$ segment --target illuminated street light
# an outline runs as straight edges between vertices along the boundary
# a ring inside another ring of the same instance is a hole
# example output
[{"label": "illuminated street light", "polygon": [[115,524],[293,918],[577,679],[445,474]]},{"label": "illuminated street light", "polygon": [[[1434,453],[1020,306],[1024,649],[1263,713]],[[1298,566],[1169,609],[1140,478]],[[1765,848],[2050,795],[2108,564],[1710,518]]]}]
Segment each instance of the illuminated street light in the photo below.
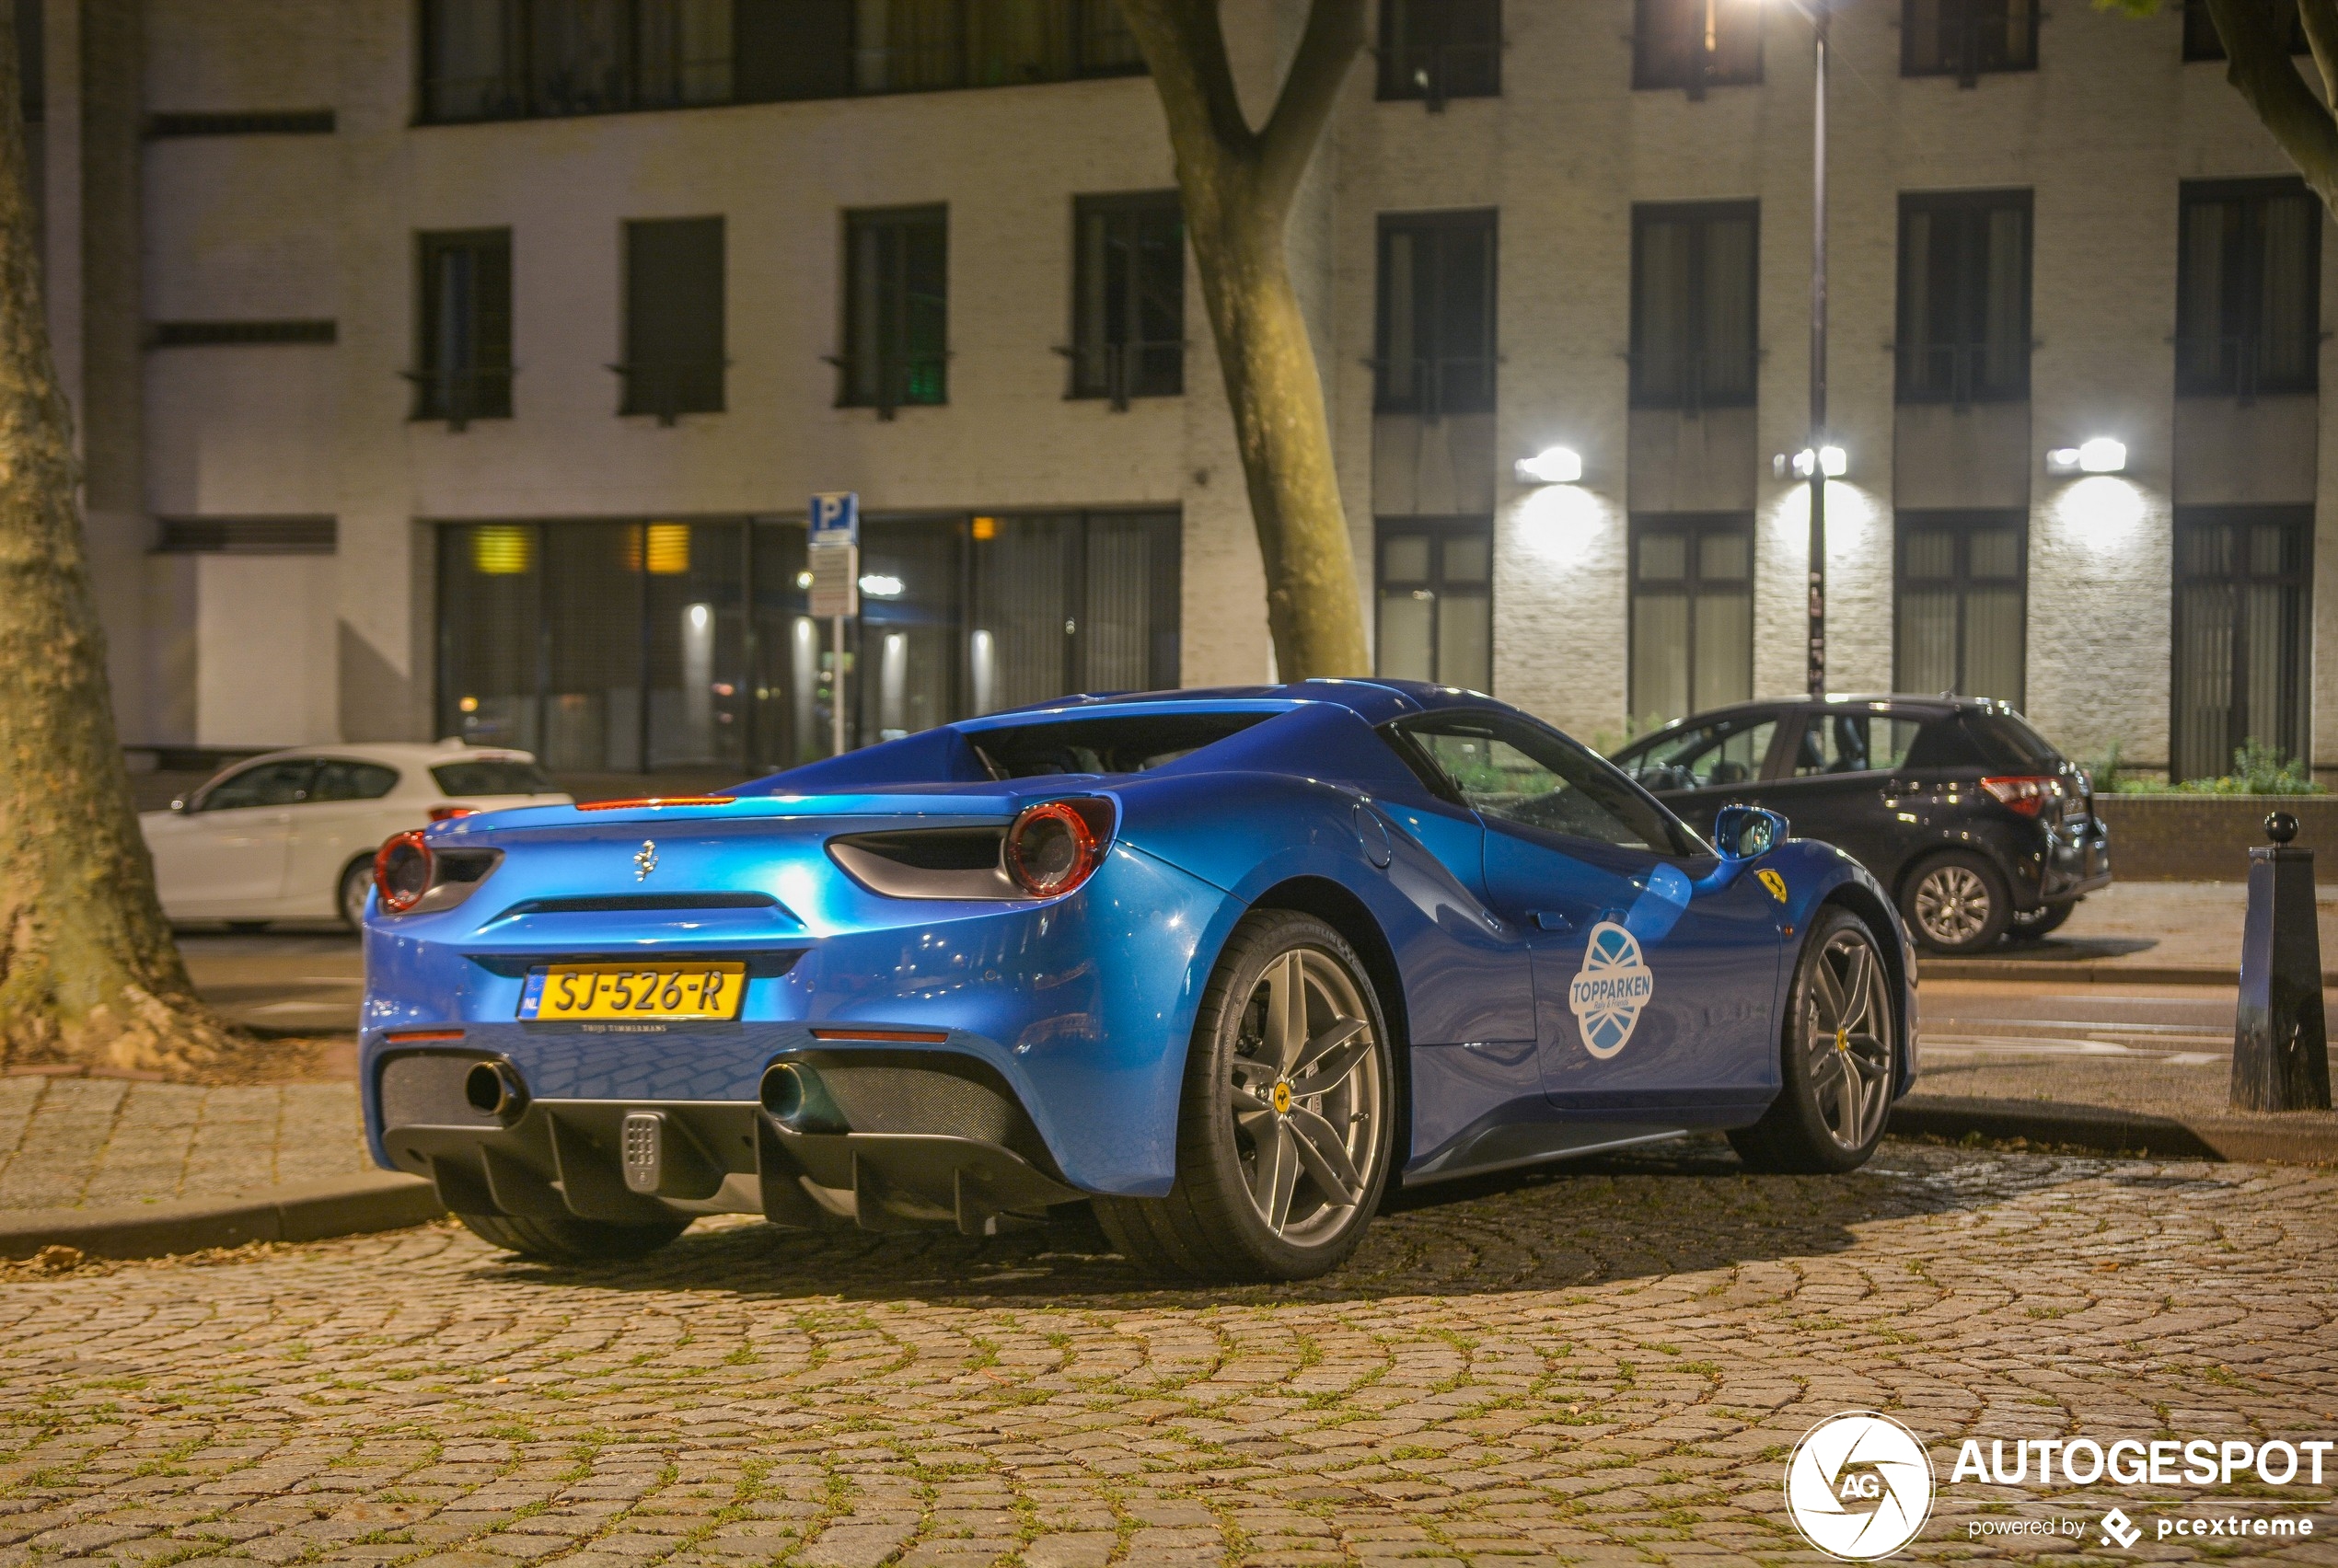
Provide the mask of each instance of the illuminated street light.
[{"label": "illuminated street light", "polygon": [[2098,436],[2088,440],[2077,446],[2050,449],[2047,455],[2048,472],[2057,475],[2121,473],[2126,469],[2128,450],[2124,443],[2109,436]]},{"label": "illuminated street light", "polygon": [[1580,455],[1568,447],[1553,446],[1545,449],[1533,457],[1517,461],[1514,466],[1514,477],[1521,485],[1568,484],[1580,482],[1583,471]]}]

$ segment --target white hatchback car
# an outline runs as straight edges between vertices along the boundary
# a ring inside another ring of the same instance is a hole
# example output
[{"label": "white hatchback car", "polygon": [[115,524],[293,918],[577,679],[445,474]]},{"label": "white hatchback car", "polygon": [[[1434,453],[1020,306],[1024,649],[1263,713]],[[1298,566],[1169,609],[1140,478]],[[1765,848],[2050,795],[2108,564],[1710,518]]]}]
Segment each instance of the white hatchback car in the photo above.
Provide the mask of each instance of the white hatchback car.
[{"label": "white hatchback car", "polygon": [[172,921],[223,920],[237,923],[339,918],[354,928],[363,917],[376,850],[388,836],[453,816],[520,805],[568,803],[527,752],[470,748],[452,740],[439,744],[383,744],[323,746],[272,753],[225,770],[167,811],[141,813],[140,825],[152,855],[163,912]]}]

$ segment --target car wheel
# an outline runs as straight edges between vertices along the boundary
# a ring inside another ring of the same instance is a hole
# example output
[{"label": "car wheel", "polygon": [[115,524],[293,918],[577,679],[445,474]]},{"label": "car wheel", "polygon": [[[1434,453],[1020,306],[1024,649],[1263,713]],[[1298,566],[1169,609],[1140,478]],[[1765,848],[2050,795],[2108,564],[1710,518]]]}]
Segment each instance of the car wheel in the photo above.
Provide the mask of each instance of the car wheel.
[{"label": "car wheel", "polygon": [[1971,953],[1994,945],[2005,933],[2011,917],[2010,902],[2003,877],[1985,857],[1967,851],[1953,851],[1925,861],[1906,882],[1903,894],[1903,912],[1918,943],[1929,951],[1946,954]]},{"label": "car wheel", "polygon": [[362,929],[365,908],[373,885],[373,860],[368,857],[353,861],[341,873],[337,891],[337,905],[343,922],[353,930]]},{"label": "car wheel", "polygon": [[1325,922],[1294,911],[1262,911],[1238,925],[1205,990],[1187,1058],[1179,1114],[1176,1176],[1170,1194],[1156,1200],[1097,1198],[1096,1215],[1118,1252],[1153,1272],[1209,1278],[1295,1280],[1325,1274],[1351,1254],[1381,1198],[1394,1150],[1395,1085],[1387,1032],[1377,996],[1351,947]]},{"label": "car wheel", "polygon": [[1775,1172],[1843,1172],[1865,1163],[1882,1136],[1888,1118],[1898,1059],[1893,983],[1873,928],[1847,909],[1833,905],[1814,923],[1797,966],[1782,1037],[1781,1091],[1759,1123],[1727,1135],[1742,1160],[1754,1170]]},{"label": "car wheel", "polygon": [[457,1214],[454,1216],[472,1232],[497,1248],[542,1261],[567,1262],[627,1260],[642,1256],[673,1241],[690,1223],[683,1218],[646,1225],[616,1225],[567,1216],[528,1217]]},{"label": "car wheel", "polygon": [[2018,914],[2012,917],[2007,934],[2011,940],[2023,941],[2040,940],[2058,928],[2069,918],[2078,901],[2073,900],[2062,904],[2048,905],[2028,915]]}]

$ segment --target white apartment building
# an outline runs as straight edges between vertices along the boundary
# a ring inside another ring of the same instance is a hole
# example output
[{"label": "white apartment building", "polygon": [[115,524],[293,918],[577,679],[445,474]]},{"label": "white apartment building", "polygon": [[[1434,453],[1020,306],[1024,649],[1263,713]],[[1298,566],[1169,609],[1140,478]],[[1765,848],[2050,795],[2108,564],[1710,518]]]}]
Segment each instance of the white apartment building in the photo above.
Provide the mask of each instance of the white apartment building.
[{"label": "white apartment building", "polygon": [[[807,495],[855,490],[867,521],[847,714],[857,743],[1069,690],[1270,679],[1258,556],[1156,100],[1110,0],[22,0],[53,340],[87,453],[90,535],[125,740],[216,746],[460,734],[537,748],[556,770],[763,769],[825,750],[831,674],[801,585]],[[1832,24],[1830,432],[1848,461],[1828,495],[1831,684],[2007,696],[2075,755],[2205,774],[2253,737],[2338,769],[2338,551],[2318,545],[2330,505],[2322,215],[2228,85],[2199,12],[2141,20],[2031,0],[1840,0]],[[1383,671],[1483,687],[1594,740],[1714,702],[1800,687],[1808,490],[1776,463],[1807,444],[1812,39],[1801,14],[1766,0],[1373,0],[1374,45],[1348,79],[1291,230],[1291,257],[1315,329],[1363,600]],[[1303,7],[1296,0],[1224,0],[1244,89],[1264,99]],[[1522,484],[1513,465],[1555,445],[1580,455],[1577,483]],[[2101,437],[2124,447],[2118,472],[2065,474],[2048,455]]]}]

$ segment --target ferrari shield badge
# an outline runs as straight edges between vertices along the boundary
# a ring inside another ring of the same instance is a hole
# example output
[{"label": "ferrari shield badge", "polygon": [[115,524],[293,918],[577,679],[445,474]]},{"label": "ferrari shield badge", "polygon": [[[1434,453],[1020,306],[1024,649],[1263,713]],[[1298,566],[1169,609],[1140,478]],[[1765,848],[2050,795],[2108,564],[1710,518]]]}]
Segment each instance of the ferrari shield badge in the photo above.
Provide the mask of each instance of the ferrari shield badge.
[{"label": "ferrari shield badge", "polygon": [[1788,888],[1784,878],[1779,872],[1769,869],[1761,869],[1756,871],[1757,878],[1777,902],[1782,905],[1788,901]]},{"label": "ferrari shield badge", "polygon": [[1578,1019],[1584,1047],[1594,1058],[1607,1059],[1621,1051],[1631,1037],[1641,1012],[1653,996],[1653,975],[1644,962],[1638,940],[1623,926],[1612,921],[1602,921],[1590,931],[1582,966],[1569,987],[1569,1007]]}]

